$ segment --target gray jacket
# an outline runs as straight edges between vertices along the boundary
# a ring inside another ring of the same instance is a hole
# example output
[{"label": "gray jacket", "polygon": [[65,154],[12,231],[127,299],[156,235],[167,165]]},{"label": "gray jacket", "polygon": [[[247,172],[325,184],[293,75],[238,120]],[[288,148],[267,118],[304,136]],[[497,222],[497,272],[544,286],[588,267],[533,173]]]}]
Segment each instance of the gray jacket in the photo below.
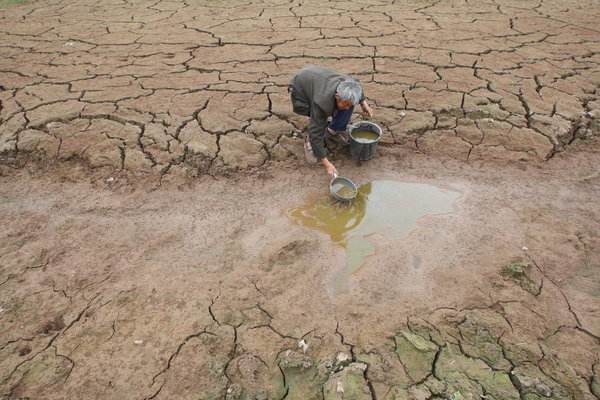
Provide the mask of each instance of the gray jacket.
[{"label": "gray jacket", "polygon": [[[308,130],[310,142],[315,156],[319,159],[326,157],[327,153],[324,143],[325,131],[327,127],[327,119],[334,114],[336,107],[335,96],[338,84],[342,81],[350,77],[325,68],[313,65],[308,65],[298,72],[292,79],[290,86],[291,98],[294,111],[297,114],[309,116],[310,120]],[[364,92],[361,100],[364,100]]]}]

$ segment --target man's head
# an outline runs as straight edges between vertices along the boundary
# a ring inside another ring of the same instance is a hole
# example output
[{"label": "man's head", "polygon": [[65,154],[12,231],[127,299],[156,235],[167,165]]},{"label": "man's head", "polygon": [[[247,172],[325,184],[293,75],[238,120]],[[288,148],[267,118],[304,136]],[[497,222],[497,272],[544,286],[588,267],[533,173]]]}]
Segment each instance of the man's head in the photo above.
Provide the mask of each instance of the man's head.
[{"label": "man's head", "polygon": [[352,79],[346,79],[338,84],[335,97],[336,97],[336,104],[338,109],[343,110],[348,109],[353,106],[359,103],[362,96],[362,88],[358,82]]}]

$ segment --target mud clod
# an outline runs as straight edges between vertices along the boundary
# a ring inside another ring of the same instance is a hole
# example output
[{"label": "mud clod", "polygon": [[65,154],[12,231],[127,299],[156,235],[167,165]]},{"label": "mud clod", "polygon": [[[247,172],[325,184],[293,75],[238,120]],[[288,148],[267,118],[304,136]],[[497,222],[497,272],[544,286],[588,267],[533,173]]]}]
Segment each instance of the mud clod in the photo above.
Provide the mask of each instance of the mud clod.
[{"label": "mud clod", "polygon": [[39,333],[43,334],[48,335],[54,332],[60,331],[66,327],[65,323],[62,315],[58,315],[60,316],[57,316],[52,320],[47,321],[44,325],[40,328]]},{"label": "mud clod", "polygon": [[510,279],[514,281],[525,290],[534,295],[538,295],[540,290],[541,290],[540,285],[535,283],[531,277],[533,272],[532,265],[526,262],[520,261],[515,261],[507,265],[502,268],[501,275],[508,279]]}]

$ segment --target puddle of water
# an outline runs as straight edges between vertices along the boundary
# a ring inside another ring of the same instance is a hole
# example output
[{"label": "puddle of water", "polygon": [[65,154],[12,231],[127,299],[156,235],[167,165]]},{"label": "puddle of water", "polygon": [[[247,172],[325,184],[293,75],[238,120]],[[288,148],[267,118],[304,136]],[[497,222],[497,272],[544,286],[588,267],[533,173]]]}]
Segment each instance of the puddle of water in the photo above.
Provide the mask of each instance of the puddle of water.
[{"label": "puddle of water", "polygon": [[[384,237],[388,240],[397,240],[414,228],[418,220],[427,215],[449,213],[460,194],[454,191],[443,190],[432,185],[381,180],[377,180],[363,185],[359,187],[357,198],[350,204],[337,203],[328,196],[306,205],[289,210],[289,215],[295,222],[327,234],[333,242],[343,247],[346,255],[346,266],[342,273],[347,278],[362,265],[366,257],[375,253],[375,235]],[[418,268],[420,260],[414,265]]]}]

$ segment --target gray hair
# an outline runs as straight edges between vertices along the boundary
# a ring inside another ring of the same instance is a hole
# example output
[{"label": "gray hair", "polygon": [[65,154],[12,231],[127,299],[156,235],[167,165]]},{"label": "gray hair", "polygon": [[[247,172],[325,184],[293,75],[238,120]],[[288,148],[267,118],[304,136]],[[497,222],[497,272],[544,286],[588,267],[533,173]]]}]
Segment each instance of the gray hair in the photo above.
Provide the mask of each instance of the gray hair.
[{"label": "gray hair", "polygon": [[353,105],[358,104],[362,97],[362,88],[360,84],[354,79],[348,78],[338,84],[336,91],[336,93],[342,101],[351,101]]}]

